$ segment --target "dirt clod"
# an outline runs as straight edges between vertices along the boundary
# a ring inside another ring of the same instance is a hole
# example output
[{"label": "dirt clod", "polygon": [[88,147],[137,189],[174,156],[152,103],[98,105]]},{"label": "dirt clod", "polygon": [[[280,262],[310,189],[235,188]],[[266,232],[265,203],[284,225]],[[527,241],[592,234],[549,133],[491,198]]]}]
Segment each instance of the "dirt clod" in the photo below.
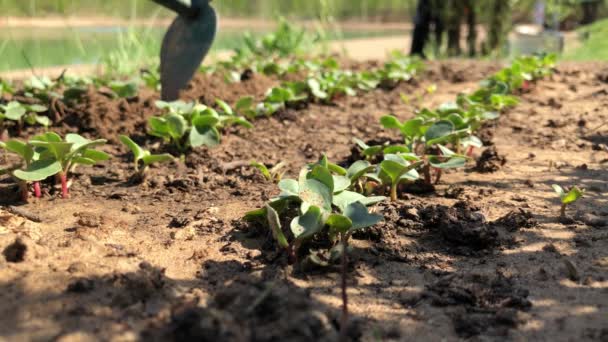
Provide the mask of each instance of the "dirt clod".
[{"label": "dirt clod", "polygon": [[477,161],[475,168],[476,171],[482,173],[488,173],[495,172],[499,170],[506,164],[507,160],[505,157],[499,154],[495,146],[491,146],[485,150]]},{"label": "dirt clod", "polygon": [[456,203],[453,207],[449,207],[441,205],[434,205],[424,208],[421,212],[421,217],[424,219],[426,227],[439,231],[442,237],[446,240],[459,248],[463,246],[478,250],[486,249],[498,243],[498,234],[495,228],[486,222],[485,217],[478,208],[466,202],[460,202]]},{"label": "dirt clod", "polygon": [[516,285],[514,280],[498,273],[494,275],[470,274],[450,274],[429,285],[423,294],[423,298],[428,299],[434,306],[458,306],[457,310],[452,314],[452,320],[456,333],[462,337],[471,337],[485,332],[491,335],[505,335],[506,329],[515,327],[519,324],[518,312],[528,310],[532,305],[528,299],[529,291]]},{"label": "dirt clod", "polygon": [[4,249],[3,254],[7,262],[16,263],[23,262],[27,251],[27,245],[18,237],[13,243],[9,245]]},{"label": "dirt clod", "polygon": [[531,212],[524,209],[518,208],[517,210],[511,211],[493,223],[504,227],[510,232],[514,232],[522,228],[531,228],[535,227],[538,223]]}]

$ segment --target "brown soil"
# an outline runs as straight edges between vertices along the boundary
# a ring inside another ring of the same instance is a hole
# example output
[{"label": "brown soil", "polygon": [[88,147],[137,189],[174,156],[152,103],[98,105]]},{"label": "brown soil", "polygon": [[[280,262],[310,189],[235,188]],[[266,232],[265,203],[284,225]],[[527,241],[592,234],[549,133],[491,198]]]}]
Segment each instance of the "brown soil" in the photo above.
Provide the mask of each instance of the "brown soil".
[{"label": "brown soil", "polygon": [[[290,109],[272,118],[256,120],[254,129],[231,128],[226,131],[221,145],[214,149],[202,148],[188,155],[184,163],[154,167],[140,186],[128,181],[132,171],[130,158],[122,145],[110,144],[103,148],[115,157],[103,165],[76,170],[69,200],[60,199],[51,181],[43,184],[44,198],[12,208],[17,197],[8,177],[0,178],[0,303],[0,338],[8,340],[99,340],[334,341],[338,338],[341,299],[339,284],[340,274],[333,268],[310,271],[288,266],[265,229],[244,223],[240,217],[278,193],[276,185],[267,182],[247,164],[253,159],[270,165],[287,161],[290,176],[296,175],[300,167],[326,153],[332,161],[345,162],[352,158],[352,137],[378,141],[399,139],[395,132],[382,131],[377,120],[389,111],[406,120],[421,103],[433,107],[477,86],[477,82],[500,66],[487,62],[453,61],[430,64],[429,71],[413,82],[340,100],[333,106],[310,104],[306,109]],[[449,341],[476,337],[480,340],[606,340],[608,336],[608,195],[608,127],[595,129],[608,119],[608,90],[595,71],[607,69],[605,64],[561,64],[556,75],[537,83],[519,104],[483,131],[507,162],[493,172],[481,173],[473,168],[447,172],[433,192],[414,194],[404,188],[398,203],[380,203],[375,210],[385,214],[385,222],[354,236],[347,280],[351,317],[347,333],[351,340]],[[113,100],[91,91],[80,105],[67,105],[57,130],[115,139],[115,133],[130,134],[153,150],[161,149],[159,142],[144,134],[145,119],[157,113],[152,103],[159,95],[145,92],[135,99]],[[228,85],[212,77],[199,77],[184,96],[210,102],[217,96],[232,102],[244,94],[259,97],[277,81],[258,76],[239,84]],[[559,204],[550,184],[586,187],[585,198],[568,209],[572,223],[564,226],[558,219]],[[416,99],[433,82],[439,90]],[[401,92],[413,99],[408,105],[399,100]]]}]

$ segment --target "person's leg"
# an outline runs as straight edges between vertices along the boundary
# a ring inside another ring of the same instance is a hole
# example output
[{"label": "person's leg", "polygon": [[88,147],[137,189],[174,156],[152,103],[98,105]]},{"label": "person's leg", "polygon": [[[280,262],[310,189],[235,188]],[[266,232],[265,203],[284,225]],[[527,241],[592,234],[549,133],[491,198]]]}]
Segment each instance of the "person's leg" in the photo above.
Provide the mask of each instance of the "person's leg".
[{"label": "person's leg", "polygon": [[445,10],[445,14],[447,30],[447,52],[448,56],[456,56],[461,54],[460,41],[460,36],[461,20],[463,13],[462,0],[448,0],[447,5]]},{"label": "person's leg", "polygon": [[468,51],[469,57],[474,57],[476,54],[476,41],[477,37],[476,24],[476,16],[474,4],[472,0],[465,0],[465,8],[468,31],[467,41],[468,45]]},{"label": "person's leg", "polygon": [[437,4],[432,8],[433,12],[434,32],[435,38],[435,42],[434,51],[436,56],[439,56],[441,50],[443,39],[443,34],[445,30],[444,12],[444,8],[443,3]]},{"label": "person's leg", "polygon": [[430,0],[419,0],[417,7],[416,15],[414,19],[414,28],[410,53],[412,55],[416,55],[420,56],[424,58],[424,52],[423,52],[425,44],[428,39],[430,27]]}]

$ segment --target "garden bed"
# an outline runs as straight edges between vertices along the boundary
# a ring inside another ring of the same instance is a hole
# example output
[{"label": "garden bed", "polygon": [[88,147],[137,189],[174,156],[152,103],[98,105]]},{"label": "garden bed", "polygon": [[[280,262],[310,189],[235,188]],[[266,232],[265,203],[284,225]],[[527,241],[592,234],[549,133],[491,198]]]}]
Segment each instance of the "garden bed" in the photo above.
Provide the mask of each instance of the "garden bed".
[{"label": "garden bed", "polygon": [[[146,119],[160,112],[154,106],[158,92],[141,92],[135,100],[111,99],[92,89],[78,105],[63,108],[56,131],[105,138],[111,142],[101,148],[113,158],[92,168],[79,168],[74,174],[70,199],[62,199],[51,183],[43,184],[44,197],[14,208],[19,196],[7,177],[0,180],[0,251],[0,335],[10,340],[69,338],[180,340],[338,340],[341,301],[339,268],[303,269],[289,265],[274,245],[270,231],[244,221],[241,217],[279,194],[276,186],[248,164],[253,160],[270,165],[286,162],[287,176],[295,177],[304,164],[317,161],[324,152],[332,162],[353,161],[353,140],[400,140],[400,135],[381,128],[379,117],[392,112],[401,120],[410,118],[419,106],[436,107],[464,91],[475,91],[479,82],[502,67],[491,62],[457,61],[428,63],[427,71],[391,90],[379,89],[335,101],[332,105],[313,104],[254,121],[255,129],[227,128],[217,148],[200,147],[187,154],[183,161],[152,167],[144,184],[129,182],[133,162],[125,147],[118,144],[117,134],[126,134],[149,147],[158,147],[158,142],[145,134]],[[347,278],[350,315],[349,336],[356,340],[452,340],[474,336],[528,340],[602,340],[608,338],[608,171],[608,126],[597,128],[608,119],[608,84],[600,76],[607,64],[559,64],[556,72],[521,95],[521,103],[484,127],[485,148],[494,148],[479,168],[471,161],[464,170],[449,170],[432,191],[419,194],[401,193],[398,202],[381,202],[375,210],[384,214],[384,221],[354,236]],[[211,104],[217,97],[231,103],[248,94],[260,100],[267,89],[279,83],[277,79],[256,74],[250,79],[227,86],[219,76],[198,75],[183,97]],[[558,218],[560,204],[551,187],[552,183],[585,187],[585,197],[568,209],[573,217],[567,224]],[[416,98],[434,83],[438,89]],[[354,66],[362,70],[378,63],[372,62]],[[415,99],[404,104],[401,93]]]}]

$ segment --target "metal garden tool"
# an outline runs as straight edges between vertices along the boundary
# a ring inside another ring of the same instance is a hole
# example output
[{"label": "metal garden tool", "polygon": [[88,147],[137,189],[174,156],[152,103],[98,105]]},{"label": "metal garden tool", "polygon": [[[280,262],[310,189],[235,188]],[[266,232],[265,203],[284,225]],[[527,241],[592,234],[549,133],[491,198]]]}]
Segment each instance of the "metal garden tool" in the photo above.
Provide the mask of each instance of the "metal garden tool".
[{"label": "metal garden tool", "polygon": [[180,90],[184,89],[206,56],[214,40],[217,29],[217,16],[215,11],[210,5],[208,0],[191,0],[189,5],[179,0],[152,0],[155,2],[177,13],[178,17],[173,21],[163,39],[160,57],[160,68],[162,89],[161,94],[162,99],[166,101],[173,101],[178,99]]}]

